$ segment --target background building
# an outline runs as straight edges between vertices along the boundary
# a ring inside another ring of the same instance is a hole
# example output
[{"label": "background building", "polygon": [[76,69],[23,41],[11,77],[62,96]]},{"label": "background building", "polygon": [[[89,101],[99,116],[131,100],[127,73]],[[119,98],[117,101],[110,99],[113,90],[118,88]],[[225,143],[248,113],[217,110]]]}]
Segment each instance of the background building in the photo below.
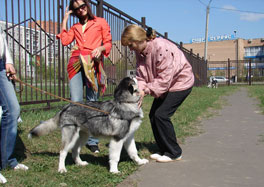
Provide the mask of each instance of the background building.
[{"label": "background building", "polygon": [[[48,66],[55,63],[58,59],[58,46],[59,44],[56,38],[57,24],[53,22],[49,21],[40,23],[39,21],[35,22],[30,22],[30,20],[27,24],[18,25],[14,25],[11,23],[7,23],[4,21],[0,21],[0,30],[3,31],[8,27],[7,38],[7,42],[11,53],[16,64],[22,64],[21,68],[26,71],[28,76],[34,77],[35,73],[35,67],[41,65],[40,61],[45,61],[45,65]],[[23,63],[16,63],[17,62],[25,62]],[[53,31],[50,34],[49,31]]]},{"label": "background building", "polygon": [[[210,62],[211,61],[227,61],[228,57],[231,60],[242,60],[250,58],[253,59],[258,59],[264,58],[264,38],[250,39],[232,38],[230,39],[226,39],[212,40],[208,42],[207,60]],[[204,56],[204,42],[201,40],[191,40],[195,42],[183,44],[184,47],[188,49],[192,49],[194,53],[198,53],[201,55],[199,56]],[[219,36],[218,38],[224,38],[220,36]]]},{"label": "background building", "polygon": [[[245,76],[247,70],[249,65],[249,59],[251,63],[252,61],[251,67],[254,73],[258,76],[264,76],[264,38],[248,39],[236,38],[233,36],[218,36],[210,39],[208,42],[207,54],[208,68],[209,71],[208,76],[213,75],[222,75],[227,77],[227,63],[228,59],[230,60],[231,72],[231,76]],[[183,48],[184,47],[190,50],[192,49],[193,53],[197,53],[201,56],[204,56],[204,39],[192,39],[190,43],[183,44]]]}]

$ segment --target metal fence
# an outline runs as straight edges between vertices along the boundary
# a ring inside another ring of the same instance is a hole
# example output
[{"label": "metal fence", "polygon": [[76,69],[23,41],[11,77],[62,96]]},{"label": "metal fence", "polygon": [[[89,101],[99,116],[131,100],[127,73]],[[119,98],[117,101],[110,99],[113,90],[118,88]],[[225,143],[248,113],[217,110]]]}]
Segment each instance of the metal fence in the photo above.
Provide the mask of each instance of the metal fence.
[{"label": "metal fence", "polygon": [[[0,28],[6,32],[7,39],[19,78],[23,81],[33,86],[61,97],[70,98],[69,91],[68,80],[66,68],[70,55],[70,51],[74,44],[74,42],[68,46],[62,46],[56,36],[60,31],[60,24],[63,18],[66,6],[69,4],[69,0],[0,0],[0,6],[5,7],[4,12],[0,18]],[[134,53],[130,51],[128,47],[123,47],[120,40],[122,31],[128,24],[137,24],[147,28],[146,22],[144,17],[139,21],[130,16],[107,3],[102,0],[90,0],[93,13],[100,17],[104,17],[110,25],[112,37],[112,42],[113,46],[110,54],[108,58],[104,58],[104,68],[108,77],[108,87],[105,95],[111,95],[115,87],[119,80],[126,76],[131,72],[135,71],[135,58]],[[24,90],[18,93],[18,98],[21,105],[43,103],[57,102],[61,100],[51,96],[42,94],[33,88],[29,87],[23,87],[19,83],[16,87],[17,90]],[[203,59],[184,48],[181,45],[174,42],[184,53],[192,65],[195,76],[195,87],[207,84],[207,66]],[[68,21],[68,27],[77,22],[76,18],[71,17]],[[168,39],[168,33],[161,34],[157,30],[157,35]]]},{"label": "metal fence", "polygon": [[229,59],[226,61],[212,61],[208,62],[208,77],[213,76],[223,76],[230,80],[227,84],[230,85],[230,83],[235,84],[264,84],[264,60],[262,59],[256,59],[234,60],[229,60]]}]

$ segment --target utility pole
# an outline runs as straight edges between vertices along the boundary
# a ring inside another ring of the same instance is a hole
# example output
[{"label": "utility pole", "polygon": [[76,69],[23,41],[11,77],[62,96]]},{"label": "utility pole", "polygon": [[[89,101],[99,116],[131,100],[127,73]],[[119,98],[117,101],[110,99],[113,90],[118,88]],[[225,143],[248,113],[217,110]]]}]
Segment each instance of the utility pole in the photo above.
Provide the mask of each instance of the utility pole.
[{"label": "utility pole", "polygon": [[204,59],[206,63],[207,60],[207,52],[208,38],[208,24],[209,18],[210,4],[212,1],[213,0],[210,0],[208,6],[207,5],[206,16],[206,21],[205,36],[205,44],[204,55]]},{"label": "utility pole", "polygon": [[239,43],[236,33],[237,33],[236,29],[234,32],[236,43],[236,61],[237,65],[236,80],[234,81],[237,81],[239,73],[239,56],[238,52],[239,50],[239,46],[238,41]]}]

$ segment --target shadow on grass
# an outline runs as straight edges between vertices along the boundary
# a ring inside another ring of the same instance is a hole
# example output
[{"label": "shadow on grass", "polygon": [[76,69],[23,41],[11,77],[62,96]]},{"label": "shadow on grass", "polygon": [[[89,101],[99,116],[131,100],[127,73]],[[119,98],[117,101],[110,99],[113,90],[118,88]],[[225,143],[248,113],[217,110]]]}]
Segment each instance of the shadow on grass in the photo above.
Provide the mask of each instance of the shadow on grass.
[{"label": "shadow on grass", "polygon": [[[109,162],[108,164],[109,159],[108,154],[108,150],[107,153],[101,153],[97,154],[93,153],[88,154],[90,153],[81,154],[80,156],[83,161],[87,161],[89,164],[100,165],[105,167],[109,167]],[[148,142],[150,143],[142,142],[136,142],[136,145],[139,153],[142,150],[146,150],[146,149],[151,153],[153,153],[158,152],[158,148],[156,144],[154,143]],[[31,152],[31,155],[34,156],[38,156],[57,157],[58,160],[59,158],[59,151],[58,153],[50,152]],[[120,162],[131,161],[130,157],[128,156],[127,152],[123,147],[120,157]],[[71,153],[72,152],[69,152],[66,158],[65,163],[66,167],[68,165],[73,165],[75,164],[72,158]],[[108,144],[106,144],[107,149],[108,148]]]},{"label": "shadow on grass", "polygon": [[136,147],[137,145],[138,150],[145,149],[147,149],[151,154],[154,153],[159,152],[159,149],[157,145],[155,144],[157,143],[149,142],[136,142]]},{"label": "shadow on grass", "polygon": [[15,148],[13,154],[13,156],[18,160],[16,161],[21,162],[27,158],[26,151],[27,151],[25,146],[19,134],[23,133],[21,132],[22,131],[18,129],[18,131],[16,139],[16,143]]},{"label": "shadow on grass", "polygon": [[[81,154],[80,156],[83,161],[87,161],[89,164],[96,165],[107,166],[108,168],[108,155],[95,155],[91,153],[92,154]],[[54,157],[58,160],[56,161],[59,162],[59,153],[47,152],[34,152],[30,154],[33,156],[39,156],[43,157],[44,156],[50,157]],[[66,167],[71,165],[75,165],[75,164],[72,158],[71,152],[69,152],[66,158],[65,163]]]}]

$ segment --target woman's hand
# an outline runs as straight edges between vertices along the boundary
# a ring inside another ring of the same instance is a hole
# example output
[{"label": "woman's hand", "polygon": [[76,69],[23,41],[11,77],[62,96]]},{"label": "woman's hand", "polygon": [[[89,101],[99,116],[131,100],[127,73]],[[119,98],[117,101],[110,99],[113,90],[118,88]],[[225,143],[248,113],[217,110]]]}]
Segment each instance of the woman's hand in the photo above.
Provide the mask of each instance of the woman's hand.
[{"label": "woman's hand", "polygon": [[139,109],[142,105],[145,94],[145,92],[143,91],[139,91],[139,94],[140,98],[138,102],[138,107]]},{"label": "woman's hand", "polygon": [[73,11],[72,10],[68,10],[68,5],[65,10],[65,12],[64,19],[68,19],[69,15],[73,13]]},{"label": "woman's hand", "polygon": [[6,64],[6,74],[8,78],[12,80],[12,79],[16,79],[17,78],[16,75],[16,71],[13,65],[14,64]]},{"label": "woman's hand", "polygon": [[93,58],[100,58],[100,56],[101,56],[103,51],[105,51],[105,47],[103,46],[99,46],[101,47],[96,48],[91,52],[93,53],[91,53]]},{"label": "woman's hand", "polygon": [[67,23],[69,15],[73,13],[73,11],[72,10],[68,10],[68,5],[66,8],[64,17],[62,23],[61,29],[63,30],[67,30]]}]

